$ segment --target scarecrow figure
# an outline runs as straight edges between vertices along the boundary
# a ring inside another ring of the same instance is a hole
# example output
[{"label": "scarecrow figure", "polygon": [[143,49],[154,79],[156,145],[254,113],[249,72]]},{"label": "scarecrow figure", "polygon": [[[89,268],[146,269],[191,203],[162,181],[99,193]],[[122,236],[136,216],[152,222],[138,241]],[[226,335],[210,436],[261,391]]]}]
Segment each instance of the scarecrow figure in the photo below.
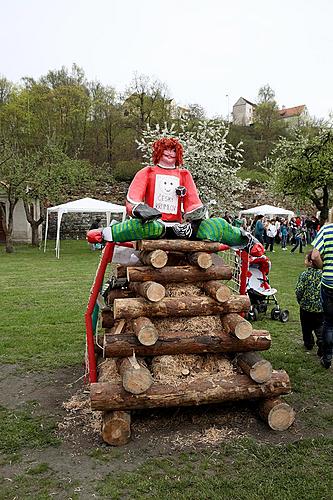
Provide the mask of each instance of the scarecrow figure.
[{"label": "scarecrow figure", "polygon": [[183,147],[176,138],[161,138],[153,144],[152,166],[148,166],[140,170],[135,176],[128,190],[126,205],[128,215],[132,217],[123,222],[114,224],[102,230],[94,230],[88,233],[88,241],[93,243],[105,241],[124,242],[145,239],[153,239],[164,238],[168,239],[181,238],[196,240],[208,240],[223,243],[235,248],[243,248],[249,252],[257,254],[263,254],[263,247],[253,236],[242,228],[234,227],[222,218],[209,218],[207,209],[200,200],[197,189],[190,172],[183,166]]}]

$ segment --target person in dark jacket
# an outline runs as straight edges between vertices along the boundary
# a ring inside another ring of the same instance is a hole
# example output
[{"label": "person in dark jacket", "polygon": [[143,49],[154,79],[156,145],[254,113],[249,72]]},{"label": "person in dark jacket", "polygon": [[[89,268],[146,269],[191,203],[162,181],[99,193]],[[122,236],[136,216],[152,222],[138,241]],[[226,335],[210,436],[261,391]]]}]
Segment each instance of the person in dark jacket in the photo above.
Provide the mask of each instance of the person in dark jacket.
[{"label": "person in dark jacket", "polygon": [[320,291],[322,275],[322,270],[317,268],[317,264],[312,259],[312,250],[306,254],[305,261],[306,270],[301,273],[297,281],[295,291],[297,301],[300,307],[300,318],[304,345],[305,349],[310,350],[314,347],[315,341],[313,333],[315,334],[318,349],[317,354],[321,357],[323,353],[322,347],[323,323],[323,311],[320,296]]}]

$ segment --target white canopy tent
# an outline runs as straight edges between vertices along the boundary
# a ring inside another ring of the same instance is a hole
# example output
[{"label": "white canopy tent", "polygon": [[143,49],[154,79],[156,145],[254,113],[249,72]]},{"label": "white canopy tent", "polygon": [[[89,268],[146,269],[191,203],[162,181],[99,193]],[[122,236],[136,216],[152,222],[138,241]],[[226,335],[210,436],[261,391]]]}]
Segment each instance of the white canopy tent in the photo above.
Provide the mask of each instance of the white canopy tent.
[{"label": "white canopy tent", "polygon": [[106,213],[107,225],[109,225],[111,221],[111,213],[122,213],[122,221],[124,221],[126,214],[126,207],[119,205],[95,199],[91,198],[84,198],[79,200],[74,201],[48,208],[47,212],[44,247],[44,253],[46,250],[49,212],[57,212],[58,216],[57,221],[56,248],[55,249],[57,258],[60,258],[60,227],[63,214],[68,213]]},{"label": "white canopy tent", "polygon": [[270,205],[262,205],[260,206],[259,206],[240,211],[240,215],[254,215],[275,216],[279,216],[292,217],[296,214],[292,211]]}]

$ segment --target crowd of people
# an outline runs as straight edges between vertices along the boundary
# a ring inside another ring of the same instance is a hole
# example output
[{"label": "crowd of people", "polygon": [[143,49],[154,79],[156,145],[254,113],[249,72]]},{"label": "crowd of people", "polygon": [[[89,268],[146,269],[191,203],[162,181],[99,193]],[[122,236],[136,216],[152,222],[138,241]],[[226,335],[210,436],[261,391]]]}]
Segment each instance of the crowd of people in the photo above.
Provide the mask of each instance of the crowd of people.
[{"label": "crowd of people", "polygon": [[[292,254],[297,250],[302,254],[303,248],[314,240],[320,228],[319,220],[314,216],[300,216],[287,219],[278,217],[272,218],[262,215],[257,215],[254,219],[250,218],[244,218],[241,223],[244,228],[249,231],[265,246],[265,250],[273,253],[275,244],[281,245],[283,251],[288,251],[288,248]],[[240,220],[238,218],[236,222]]]}]

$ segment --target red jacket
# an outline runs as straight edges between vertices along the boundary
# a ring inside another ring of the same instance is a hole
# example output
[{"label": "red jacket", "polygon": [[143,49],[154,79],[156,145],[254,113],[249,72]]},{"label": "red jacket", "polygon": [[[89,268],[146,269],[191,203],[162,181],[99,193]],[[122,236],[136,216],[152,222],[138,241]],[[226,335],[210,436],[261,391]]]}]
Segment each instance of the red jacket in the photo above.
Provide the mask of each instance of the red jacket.
[{"label": "red jacket", "polygon": [[[135,176],[128,190],[126,206],[128,215],[131,215],[133,206],[141,202],[145,203],[159,210],[162,214],[162,220],[172,222],[182,222],[182,213],[188,213],[202,206],[196,187],[190,172],[186,169],[177,167],[173,168],[166,168],[159,166],[147,166],[138,172]],[[175,189],[179,186],[184,186],[187,191],[184,197],[177,196]]]}]

